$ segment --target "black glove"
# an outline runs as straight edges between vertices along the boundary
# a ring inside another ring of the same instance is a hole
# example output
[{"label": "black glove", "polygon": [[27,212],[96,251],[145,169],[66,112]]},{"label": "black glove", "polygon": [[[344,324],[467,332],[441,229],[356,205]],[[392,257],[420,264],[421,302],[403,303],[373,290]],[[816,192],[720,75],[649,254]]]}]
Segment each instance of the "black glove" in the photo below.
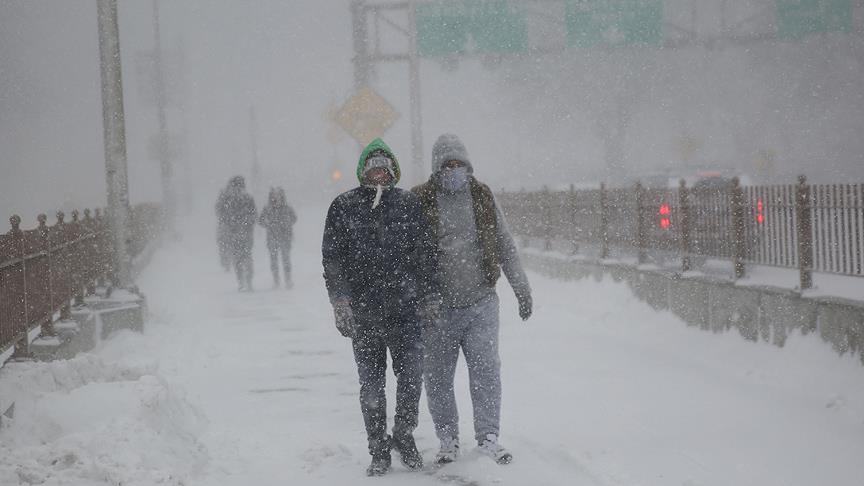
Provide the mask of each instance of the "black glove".
[{"label": "black glove", "polygon": [[334,314],[336,326],[341,335],[345,337],[354,338],[356,334],[356,324],[352,309],[348,300],[338,300],[333,303]]},{"label": "black glove", "polygon": [[422,324],[426,326],[432,325],[436,326],[440,324],[443,304],[442,298],[436,294],[430,294],[423,298],[419,304],[418,312]]},{"label": "black glove", "polygon": [[522,295],[518,294],[516,296],[518,301],[519,315],[523,321],[528,319],[532,314],[533,302],[532,298],[530,294],[526,294]]}]

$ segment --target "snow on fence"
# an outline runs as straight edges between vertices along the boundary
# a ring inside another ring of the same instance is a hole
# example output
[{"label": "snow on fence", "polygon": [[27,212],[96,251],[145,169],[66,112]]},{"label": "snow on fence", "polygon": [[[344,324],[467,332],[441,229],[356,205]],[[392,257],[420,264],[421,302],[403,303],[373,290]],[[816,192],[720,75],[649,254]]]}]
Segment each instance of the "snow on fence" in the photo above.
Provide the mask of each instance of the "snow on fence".
[{"label": "snow on fence", "polygon": [[[113,259],[111,240],[106,223],[98,208],[93,215],[88,208],[80,220],[78,210],[72,212],[72,221],[66,222],[63,211],[57,212],[57,222],[52,226],[47,225],[47,216],[42,214],[37,217],[38,225],[35,229],[21,230],[21,218],[16,215],[10,218],[11,230],[5,234],[0,234],[0,354],[12,346],[23,349],[30,330],[40,327],[41,336],[55,336],[53,325],[55,314],[59,312],[61,319],[68,318],[73,300],[82,302],[85,294],[92,291],[97,283],[111,280]],[[161,224],[161,214],[158,206],[144,204],[133,207],[131,213],[131,232],[129,250],[132,256],[141,251],[157,232]]]},{"label": "snow on fence", "polygon": [[812,288],[812,271],[864,277],[864,184],[831,184],[809,185],[802,175],[797,184],[764,186],[740,186],[737,178],[725,183],[688,188],[682,179],[678,188],[646,188],[637,183],[633,188],[607,188],[603,184],[597,189],[560,191],[502,192],[498,197],[513,232],[525,238],[540,238],[548,250],[554,241],[566,243],[574,254],[583,246],[592,246],[601,260],[614,256],[634,255],[638,263],[646,263],[651,252],[679,257],[682,271],[690,270],[694,258],[715,258],[729,260],[734,264],[736,279],[744,276],[746,263],[799,269],[800,289]]}]

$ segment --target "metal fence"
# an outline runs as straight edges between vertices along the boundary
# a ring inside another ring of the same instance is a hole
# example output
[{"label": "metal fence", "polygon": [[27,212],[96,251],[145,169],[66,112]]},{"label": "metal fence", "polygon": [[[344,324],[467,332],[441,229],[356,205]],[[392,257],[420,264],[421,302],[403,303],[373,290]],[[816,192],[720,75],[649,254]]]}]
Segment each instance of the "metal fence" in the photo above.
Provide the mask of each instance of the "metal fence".
[{"label": "metal fence", "polygon": [[[55,314],[59,312],[61,318],[69,318],[73,301],[81,302],[99,281],[111,281],[113,260],[111,238],[105,220],[98,208],[94,213],[86,209],[81,219],[77,210],[72,212],[72,220],[67,222],[63,212],[58,212],[56,224],[49,226],[45,214],[37,216],[38,225],[35,229],[21,230],[21,217],[10,217],[11,229],[7,234],[0,234],[0,352],[14,346],[22,348],[30,330],[41,325],[41,336],[54,336],[53,322]],[[158,206],[140,205],[132,209],[130,252],[137,252],[159,231],[161,216]]]},{"label": "metal fence", "polygon": [[809,185],[802,175],[797,184],[764,186],[740,186],[737,178],[723,184],[688,188],[682,180],[678,188],[645,188],[638,184],[631,188],[605,188],[562,191],[502,192],[498,198],[513,232],[526,238],[541,238],[548,250],[554,242],[566,242],[575,254],[583,244],[595,246],[600,260],[614,254],[634,254],[639,263],[645,263],[650,252],[673,254],[680,258],[682,271],[690,270],[694,256],[732,260],[737,278],[744,276],[746,263],[800,269],[800,289],[812,287],[812,271],[858,276],[864,275],[864,184]]}]

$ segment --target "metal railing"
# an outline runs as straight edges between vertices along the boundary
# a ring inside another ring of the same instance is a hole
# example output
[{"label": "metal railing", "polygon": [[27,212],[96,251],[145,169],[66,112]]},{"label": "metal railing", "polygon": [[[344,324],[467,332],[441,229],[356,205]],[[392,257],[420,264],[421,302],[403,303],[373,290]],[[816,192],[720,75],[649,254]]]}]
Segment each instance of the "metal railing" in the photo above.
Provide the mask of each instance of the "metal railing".
[{"label": "metal railing", "polygon": [[831,184],[809,185],[802,175],[796,184],[764,186],[740,186],[737,178],[720,185],[688,188],[682,180],[678,188],[645,188],[638,184],[631,188],[605,188],[561,191],[503,192],[497,196],[514,233],[523,237],[542,239],[547,250],[556,242],[566,242],[574,254],[584,245],[594,246],[597,257],[604,260],[612,255],[635,255],[637,263],[646,263],[650,252],[679,257],[681,271],[691,270],[695,257],[732,260],[736,278],[744,277],[746,263],[800,269],[800,289],[812,288],[812,271],[864,277],[864,184]]},{"label": "metal railing", "polygon": [[[0,353],[14,345],[17,350],[26,348],[26,340],[29,332],[36,327],[41,327],[40,336],[55,336],[53,326],[55,314],[59,313],[61,319],[70,318],[73,302],[82,302],[85,295],[93,292],[97,283],[113,281],[113,268],[112,241],[105,219],[98,208],[93,214],[88,208],[80,219],[78,211],[72,211],[72,220],[67,222],[62,211],[57,213],[57,222],[50,227],[44,214],[37,216],[38,225],[35,229],[21,230],[21,218],[16,215],[10,218],[11,230],[5,234],[0,234]],[[134,253],[141,250],[157,233],[161,225],[161,213],[157,205],[139,205],[132,209],[130,251]]]}]

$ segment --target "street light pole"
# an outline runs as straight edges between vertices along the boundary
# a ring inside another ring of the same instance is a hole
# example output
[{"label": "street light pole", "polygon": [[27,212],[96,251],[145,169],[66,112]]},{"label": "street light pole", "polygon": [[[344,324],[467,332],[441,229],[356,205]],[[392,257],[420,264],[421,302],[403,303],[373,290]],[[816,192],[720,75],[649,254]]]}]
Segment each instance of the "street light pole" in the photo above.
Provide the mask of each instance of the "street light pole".
[{"label": "street light pole", "polygon": [[130,259],[127,249],[128,217],[128,192],[127,161],[120,52],[116,0],[97,0],[98,34],[99,42],[104,143],[109,228],[113,241],[114,285],[121,288],[128,288],[131,284]]},{"label": "street light pole", "polygon": [[253,196],[258,196],[262,194],[262,186],[261,188],[262,177],[259,159],[258,134],[258,126],[255,107],[250,105],[250,134],[251,156],[251,184],[250,184]]},{"label": "street light pole", "polygon": [[410,121],[412,156],[413,167],[417,172],[414,177],[417,184],[423,182],[422,123],[421,94],[419,67],[420,66],[417,48],[416,13],[416,0],[410,0],[408,8],[409,26],[409,73]]},{"label": "street light pole", "polygon": [[174,154],[169,153],[166,108],[166,91],[161,43],[161,37],[159,17],[159,0],[153,0],[153,16],[154,48],[153,59],[155,75],[154,86],[157,109],[158,133],[158,143],[157,152],[160,164],[163,199],[163,208],[165,220],[165,226],[170,232],[174,231],[175,215],[175,197],[173,183],[173,170],[171,158]]},{"label": "street light pole", "polygon": [[354,52],[353,65],[354,63],[354,87],[355,91],[359,90],[367,86],[369,83],[371,68],[368,49],[368,37],[365,0],[352,0],[350,5],[352,17],[352,28]]}]

